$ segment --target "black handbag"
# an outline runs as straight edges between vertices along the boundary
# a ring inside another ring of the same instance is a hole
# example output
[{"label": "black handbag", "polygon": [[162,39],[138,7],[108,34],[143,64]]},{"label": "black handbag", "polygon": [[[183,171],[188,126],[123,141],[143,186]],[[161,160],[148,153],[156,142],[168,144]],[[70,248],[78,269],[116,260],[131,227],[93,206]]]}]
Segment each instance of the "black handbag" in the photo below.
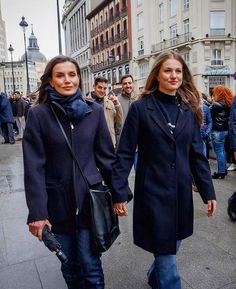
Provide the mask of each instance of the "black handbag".
[{"label": "black handbag", "polygon": [[111,194],[109,190],[106,186],[103,186],[103,190],[98,190],[90,189],[87,180],[84,176],[74,152],[66,134],[58,117],[52,106],[51,107],[52,111],[57,121],[60,128],[69,148],[74,161],[77,165],[81,174],[84,179],[87,186],[90,198],[90,208],[91,220],[92,242],[92,250],[100,253],[104,252],[109,249],[120,233],[119,225],[118,220],[118,216],[114,213],[112,203],[112,198]]}]

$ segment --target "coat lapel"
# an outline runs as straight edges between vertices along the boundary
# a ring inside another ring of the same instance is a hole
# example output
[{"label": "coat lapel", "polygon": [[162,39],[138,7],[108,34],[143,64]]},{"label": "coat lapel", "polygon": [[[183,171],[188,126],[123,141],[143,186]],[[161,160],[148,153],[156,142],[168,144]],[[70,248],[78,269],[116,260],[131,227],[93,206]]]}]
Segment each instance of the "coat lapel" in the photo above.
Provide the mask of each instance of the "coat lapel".
[{"label": "coat lapel", "polygon": [[185,126],[189,121],[189,117],[190,109],[188,105],[184,103],[182,103],[180,109],[180,110],[176,124],[175,131],[174,129],[174,134],[175,138],[179,135],[184,128]]},{"label": "coat lapel", "polygon": [[171,133],[168,127],[167,122],[156,100],[154,95],[149,96],[151,97],[147,97],[147,108],[150,114],[150,116],[154,121],[162,130],[162,131],[175,142],[174,137]]}]

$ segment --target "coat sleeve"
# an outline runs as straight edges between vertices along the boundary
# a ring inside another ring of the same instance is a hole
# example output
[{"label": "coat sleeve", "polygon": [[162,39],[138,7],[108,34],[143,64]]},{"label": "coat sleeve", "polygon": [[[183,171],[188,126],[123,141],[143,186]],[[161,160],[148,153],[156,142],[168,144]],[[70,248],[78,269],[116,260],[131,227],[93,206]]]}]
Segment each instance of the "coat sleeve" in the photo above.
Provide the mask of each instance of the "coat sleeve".
[{"label": "coat sleeve", "polygon": [[28,117],[23,139],[23,151],[24,173],[24,179],[26,199],[27,204],[29,211],[28,219],[27,223],[34,221],[43,220],[48,218],[47,205],[47,195],[45,181],[45,167],[46,159],[44,146],[42,134],[39,121],[36,114],[34,109],[29,109]]},{"label": "coat sleeve", "polygon": [[115,127],[120,128],[122,126],[123,118],[123,113],[121,105],[119,104],[120,105],[115,105],[115,112],[116,110],[115,117]]},{"label": "coat sleeve", "polygon": [[95,138],[95,149],[94,147],[95,153],[96,163],[99,170],[107,186],[111,189],[111,173],[113,164],[115,160],[115,154],[114,147],[112,141],[104,115],[103,108],[101,107],[99,115],[97,132]]},{"label": "coat sleeve", "polygon": [[134,162],[134,157],[137,145],[138,140],[139,124],[139,113],[137,103],[132,103],[123,127],[117,151],[117,156],[116,161],[113,168],[112,175],[112,183],[114,191],[113,194],[113,198],[115,202],[123,202],[129,200],[130,190],[128,180],[129,174]]},{"label": "coat sleeve", "polygon": [[205,204],[209,200],[215,200],[216,198],[212,180],[209,164],[207,158],[204,156],[203,151],[202,142],[200,134],[200,127],[197,121],[197,119],[195,115],[193,121],[194,125],[193,130],[192,142],[189,155],[191,171],[196,185],[198,189],[202,199]]}]

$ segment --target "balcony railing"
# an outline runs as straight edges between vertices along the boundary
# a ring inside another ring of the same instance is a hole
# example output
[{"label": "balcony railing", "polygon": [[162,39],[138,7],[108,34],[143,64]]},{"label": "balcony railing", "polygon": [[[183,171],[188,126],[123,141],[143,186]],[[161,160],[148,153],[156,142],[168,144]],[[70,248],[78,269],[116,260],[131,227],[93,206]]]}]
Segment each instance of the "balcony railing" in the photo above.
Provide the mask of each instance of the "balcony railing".
[{"label": "balcony railing", "polygon": [[126,39],[127,37],[127,33],[128,35],[127,30],[123,30],[122,32],[121,30],[121,39]]},{"label": "balcony railing", "polygon": [[216,60],[211,60],[211,65],[223,65],[223,60],[215,59]]},{"label": "balcony railing", "polygon": [[224,36],[225,34],[225,29],[223,28],[221,29],[210,29],[210,36]]},{"label": "balcony railing", "polygon": [[184,33],[186,34],[182,34],[170,39],[166,40],[164,39],[162,42],[152,45],[152,52],[156,52],[160,51],[164,49],[170,48],[176,46],[178,46],[182,44],[184,45],[188,42],[191,41],[191,33]]},{"label": "balcony railing", "polygon": [[121,17],[123,17],[127,15],[127,9],[128,11],[127,6],[126,6],[122,8],[120,14]]},{"label": "balcony railing", "polygon": [[142,49],[138,51],[138,56],[140,56],[144,54],[144,49]]},{"label": "balcony railing", "polygon": [[96,72],[100,70],[108,68],[112,66],[116,66],[121,64],[125,62],[130,60],[131,58],[131,54],[129,53],[124,53],[126,54],[118,55],[112,60],[108,60],[98,63],[91,65],[91,70],[92,72]]}]

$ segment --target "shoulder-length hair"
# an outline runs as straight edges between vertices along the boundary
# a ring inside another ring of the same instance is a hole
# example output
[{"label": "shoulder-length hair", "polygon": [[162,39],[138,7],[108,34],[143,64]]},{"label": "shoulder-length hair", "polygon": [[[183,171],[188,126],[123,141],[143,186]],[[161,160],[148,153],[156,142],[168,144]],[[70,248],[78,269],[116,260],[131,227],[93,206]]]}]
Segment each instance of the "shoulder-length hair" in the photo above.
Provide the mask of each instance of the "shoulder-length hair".
[{"label": "shoulder-length hair", "polygon": [[[52,77],[52,71],[56,64],[67,62],[70,62],[74,64],[76,68],[78,76],[80,76],[81,76],[81,74],[80,68],[78,64],[75,59],[72,58],[67,56],[60,55],[51,59],[46,66],[43,74],[40,79],[41,81],[41,83],[37,91],[38,93],[38,103],[43,103],[47,101],[49,96],[47,91],[45,91],[45,88],[49,83]],[[81,77],[80,78],[79,88],[81,89],[82,92],[82,81]]]},{"label": "shoulder-length hair", "polygon": [[199,123],[201,124],[202,120],[202,112],[200,104],[200,95],[195,85],[194,84],[192,76],[190,71],[187,65],[181,55],[175,51],[169,50],[171,51],[166,51],[159,54],[147,78],[145,86],[143,91],[140,97],[144,97],[149,94],[154,93],[154,94],[158,91],[159,87],[159,83],[157,77],[162,66],[165,61],[172,58],[180,62],[182,66],[183,77],[181,86],[177,90],[177,96],[180,97],[183,102],[189,104],[191,108],[195,111]]},{"label": "shoulder-length hair", "polygon": [[233,97],[233,93],[231,89],[222,85],[216,85],[213,89],[213,93],[214,101],[223,103],[227,106],[230,107],[232,105]]}]

